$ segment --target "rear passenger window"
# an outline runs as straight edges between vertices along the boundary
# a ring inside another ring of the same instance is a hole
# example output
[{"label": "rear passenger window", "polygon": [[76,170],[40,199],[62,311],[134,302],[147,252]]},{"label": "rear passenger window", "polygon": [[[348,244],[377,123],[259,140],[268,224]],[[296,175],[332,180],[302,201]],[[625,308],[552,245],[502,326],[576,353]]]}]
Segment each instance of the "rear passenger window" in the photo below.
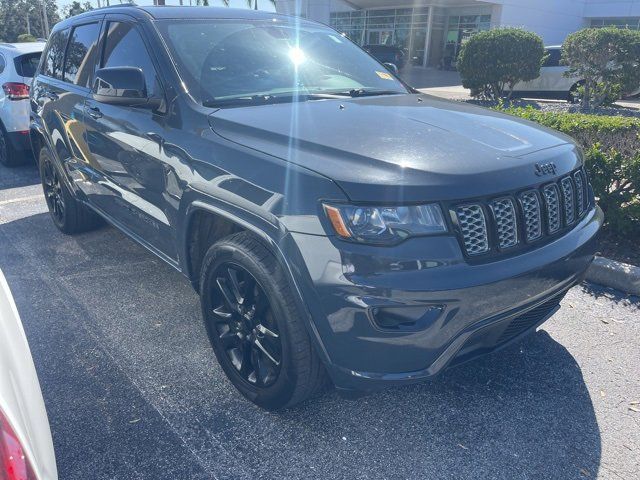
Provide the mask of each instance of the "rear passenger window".
[{"label": "rear passenger window", "polygon": [[1,53],[0,56],[0,75],[4,71],[6,66],[6,62],[4,57]]},{"label": "rear passenger window", "polygon": [[58,79],[62,79],[62,71],[64,55],[69,33],[69,29],[65,29],[53,33],[50,39],[47,47],[47,51],[43,68],[43,74],[50,77]]},{"label": "rear passenger window", "polygon": [[36,71],[40,61],[41,55],[40,51],[39,52],[31,53],[22,55],[14,59],[14,63],[16,71],[19,76],[28,77],[33,77]]},{"label": "rear passenger window", "polygon": [[73,29],[68,45],[65,59],[64,76],[64,81],[82,86],[88,86],[96,58],[99,27],[97,22],[78,26]]},{"label": "rear passenger window", "polygon": [[156,73],[151,59],[143,41],[141,36],[132,24],[120,22],[110,22],[109,21],[101,68],[120,67],[134,67],[141,68],[144,74],[146,81],[147,94],[152,97],[159,90],[156,86]]}]

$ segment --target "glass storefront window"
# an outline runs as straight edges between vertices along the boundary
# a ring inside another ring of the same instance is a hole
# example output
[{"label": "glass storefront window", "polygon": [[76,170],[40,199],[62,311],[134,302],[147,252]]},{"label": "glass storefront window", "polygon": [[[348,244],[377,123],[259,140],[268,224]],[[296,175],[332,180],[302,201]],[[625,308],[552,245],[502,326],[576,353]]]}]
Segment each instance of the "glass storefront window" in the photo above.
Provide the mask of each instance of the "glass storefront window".
[{"label": "glass storefront window", "polygon": [[426,37],[426,29],[429,19],[429,7],[416,7],[414,8],[382,9],[363,10],[346,12],[332,12],[330,18],[330,25],[337,30],[345,34],[352,40],[362,45],[366,44],[375,45],[390,45],[400,47],[414,64],[422,64],[424,59],[424,49]]},{"label": "glass storefront window", "polygon": [[[412,64],[420,65],[424,63],[426,36],[429,23],[429,7],[405,7],[394,9],[382,9],[358,10],[343,12],[331,12],[330,17],[330,25],[340,32],[345,34],[353,41],[361,45],[369,44],[378,45],[391,45],[402,48]],[[460,47],[464,41],[476,32],[489,29],[491,24],[491,15],[482,14],[482,10],[474,10],[479,13],[470,12],[466,9],[456,9],[458,15],[449,15],[447,23],[441,26],[446,27],[444,40],[445,46],[443,56],[448,57],[454,62]]]},{"label": "glass storefront window", "polygon": [[608,27],[627,28],[636,30],[640,28],[640,17],[628,17],[624,18],[611,18],[595,19],[591,19],[591,27]]}]

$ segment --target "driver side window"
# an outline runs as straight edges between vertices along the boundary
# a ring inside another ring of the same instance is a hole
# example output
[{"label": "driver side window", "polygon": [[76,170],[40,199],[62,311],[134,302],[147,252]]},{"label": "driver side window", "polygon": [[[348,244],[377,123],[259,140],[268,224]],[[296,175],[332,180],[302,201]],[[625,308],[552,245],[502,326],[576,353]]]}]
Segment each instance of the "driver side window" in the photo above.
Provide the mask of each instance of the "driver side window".
[{"label": "driver side window", "polygon": [[108,24],[101,65],[101,68],[118,67],[134,67],[141,68],[144,74],[147,92],[147,95],[151,97],[159,96],[160,89],[159,88],[155,68],[141,36],[133,24],[124,22],[110,21]]}]

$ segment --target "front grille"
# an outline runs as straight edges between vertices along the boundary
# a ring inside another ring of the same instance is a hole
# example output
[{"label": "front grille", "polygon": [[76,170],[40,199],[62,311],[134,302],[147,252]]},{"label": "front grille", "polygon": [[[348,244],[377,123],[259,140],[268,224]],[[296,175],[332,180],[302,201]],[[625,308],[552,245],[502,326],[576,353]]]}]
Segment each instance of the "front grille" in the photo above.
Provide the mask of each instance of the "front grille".
[{"label": "front grille", "polygon": [[491,208],[493,212],[498,236],[498,243],[501,248],[508,248],[514,246],[518,243],[517,226],[516,214],[513,201],[509,198],[504,198],[492,201],[491,204]]},{"label": "front grille", "polygon": [[[588,185],[586,176],[581,169],[561,178],[556,182],[547,184],[512,195],[505,195],[486,202],[482,201],[466,203],[453,208],[463,247],[467,255],[476,256],[512,248],[524,243],[530,243],[558,233],[565,228],[574,224],[588,209]],[[485,218],[485,212],[491,212],[491,218]]]},{"label": "front grille", "polygon": [[556,232],[560,229],[560,211],[558,189],[556,185],[552,184],[544,187],[543,191],[545,199],[547,218],[547,224],[549,233],[552,234]]},{"label": "front grille", "polygon": [[570,177],[565,177],[561,180],[561,184],[563,195],[564,209],[566,225],[570,225],[574,222],[575,218],[575,212],[574,195],[573,182]]},{"label": "front grille", "polygon": [[587,198],[585,186],[585,182],[583,178],[583,171],[576,171],[573,176],[576,187],[576,198],[577,212],[579,216],[585,211],[586,207],[586,200]]},{"label": "front grille", "polygon": [[524,220],[525,235],[527,241],[532,241],[536,240],[542,236],[542,221],[540,205],[538,194],[534,189],[520,194],[520,200],[523,212]]},{"label": "front grille", "polygon": [[480,205],[467,205],[465,206],[459,206],[456,211],[459,227],[463,233],[465,251],[470,255],[476,255],[484,253],[489,250],[489,245],[486,225],[484,213]]}]

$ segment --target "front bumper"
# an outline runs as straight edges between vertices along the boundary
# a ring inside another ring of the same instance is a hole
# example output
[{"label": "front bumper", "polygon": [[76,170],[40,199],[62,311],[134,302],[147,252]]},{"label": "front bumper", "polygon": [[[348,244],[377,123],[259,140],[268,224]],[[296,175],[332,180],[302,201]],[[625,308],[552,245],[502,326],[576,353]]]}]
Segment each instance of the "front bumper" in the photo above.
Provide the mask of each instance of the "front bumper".
[{"label": "front bumper", "polygon": [[588,213],[570,232],[539,248],[513,257],[476,265],[465,262],[456,239],[448,236],[412,239],[390,249],[347,243],[334,238],[292,233],[299,259],[306,269],[298,268],[292,270],[302,298],[311,315],[310,329],[334,383],[341,389],[372,390],[392,384],[414,382],[435,375],[447,367],[499,348],[527,333],[552,315],[567,290],[581,281],[596,252],[596,235],[603,222],[602,211],[598,207]]}]

